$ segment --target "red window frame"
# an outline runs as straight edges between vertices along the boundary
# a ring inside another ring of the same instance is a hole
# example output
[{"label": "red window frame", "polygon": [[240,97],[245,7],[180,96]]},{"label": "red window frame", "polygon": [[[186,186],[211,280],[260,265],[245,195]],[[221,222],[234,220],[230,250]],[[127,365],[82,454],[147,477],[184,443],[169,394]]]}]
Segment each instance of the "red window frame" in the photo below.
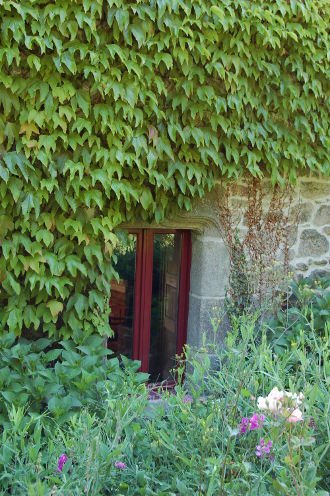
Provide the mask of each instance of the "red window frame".
[{"label": "red window frame", "polygon": [[130,229],[129,232],[137,235],[136,269],[134,295],[133,347],[132,359],[141,360],[141,372],[149,372],[150,331],[151,317],[152,283],[153,259],[153,243],[155,234],[182,234],[181,260],[179,283],[179,294],[177,324],[177,347],[176,351],[177,355],[181,355],[187,339],[187,332],[191,260],[191,231],[183,230],[149,229]]}]

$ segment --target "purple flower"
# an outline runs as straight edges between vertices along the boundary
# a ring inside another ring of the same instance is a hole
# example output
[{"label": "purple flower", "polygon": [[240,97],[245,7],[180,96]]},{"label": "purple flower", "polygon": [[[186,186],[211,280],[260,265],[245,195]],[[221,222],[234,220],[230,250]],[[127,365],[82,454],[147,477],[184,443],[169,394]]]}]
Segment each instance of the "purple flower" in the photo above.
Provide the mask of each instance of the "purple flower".
[{"label": "purple flower", "polygon": [[58,473],[62,472],[64,465],[68,459],[68,457],[64,454],[62,454],[59,459],[58,462],[57,474],[60,474]]},{"label": "purple flower", "polygon": [[184,396],[183,399],[183,401],[185,404],[189,404],[193,403],[193,398],[189,396]]},{"label": "purple flower", "polygon": [[249,423],[249,419],[246,417],[242,417],[241,423],[239,425],[239,430],[240,434],[241,434],[245,433],[248,427]]},{"label": "purple flower", "polygon": [[249,430],[251,431],[256,429],[260,429],[266,417],[262,414],[259,414],[259,416],[256,412],[250,419],[246,417],[243,417],[238,427],[239,429],[239,433],[242,434]]},{"label": "purple flower", "polygon": [[127,468],[126,464],[122,462],[118,461],[117,460],[114,464],[115,467],[123,470]]},{"label": "purple flower", "polygon": [[260,429],[266,417],[262,414],[258,415],[256,412],[250,419],[250,427],[249,425],[250,430]]},{"label": "purple flower", "polygon": [[[259,445],[257,445],[256,450],[256,455],[258,458],[262,458],[269,454],[272,447],[272,442],[270,439],[265,445],[265,441],[262,437],[259,442]],[[273,457],[271,456],[270,458],[272,462],[273,461],[272,459]]]},{"label": "purple flower", "polygon": [[311,416],[308,424],[308,426],[314,430],[316,428],[316,424],[315,424],[313,416],[312,418]]}]

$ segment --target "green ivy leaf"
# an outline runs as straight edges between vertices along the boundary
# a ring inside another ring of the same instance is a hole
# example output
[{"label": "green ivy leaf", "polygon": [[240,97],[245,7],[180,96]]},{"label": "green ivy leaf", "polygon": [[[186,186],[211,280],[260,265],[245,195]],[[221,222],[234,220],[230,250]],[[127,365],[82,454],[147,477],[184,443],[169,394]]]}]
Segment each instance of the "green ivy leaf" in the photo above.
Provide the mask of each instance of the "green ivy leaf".
[{"label": "green ivy leaf", "polygon": [[6,169],[0,164],[0,176],[7,184],[9,177],[9,171]]},{"label": "green ivy leaf", "polygon": [[138,47],[140,47],[144,44],[146,36],[145,30],[143,26],[138,24],[133,24],[131,27],[131,28],[133,35],[137,41],[138,43]]},{"label": "green ivy leaf", "polygon": [[47,247],[48,247],[52,244],[53,244],[54,239],[54,235],[49,231],[45,229],[41,229],[37,232],[36,237],[36,239],[38,242],[42,240]]},{"label": "green ivy leaf", "polygon": [[70,273],[73,277],[77,277],[77,271],[81,272],[83,275],[87,276],[87,270],[85,266],[81,263],[79,258],[75,255],[71,255],[67,257],[66,257],[65,261],[68,269]]},{"label": "green ivy leaf", "polygon": [[86,118],[87,118],[89,114],[90,102],[88,97],[85,93],[79,92],[77,92],[76,96],[78,105],[82,110]]},{"label": "green ivy leaf", "polygon": [[211,7],[211,12],[215,14],[220,20],[224,20],[225,18],[225,13],[223,9],[218,6],[214,5],[212,6]]},{"label": "green ivy leaf", "polygon": [[151,206],[153,202],[153,198],[151,192],[148,190],[144,190],[142,194],[141,193],[140,201],[144,209],[144,210],[148,210],[150,206]]},{"label": "green ivy leaf", "polygon": [[22,328],[23,321],[22,314],[21,310],[17,308],[10,311],[7,321],[7,326],[8,324],[9,331],[13,331],[15,334],[19,334]]},{"label": "green ivy leaf", "polygon": [[59,301],[53,300],[49,300],[51,301],[48,301],[46,306],[49,308],[51,313],[52,317],[57,317],[59,313],[63,311],[63,303]]},{"label": "green ivy leaf", "polygon": [[[73,55],[66,51],[61,56],[61,61],[69,70],[72,74],[75,74],[77,70],[77,67]],[[79,105],[79,100],[78,103]]]},{"label": "green ivy leaf", "polygon": [[21,287],[20,285],[13,277],[10,273],[7,273],[7,274],[6,278],[10,286],[14,291],[17,294],[15,295],[20,295],[21,291]]},{"label": "green ivy leaf", "polygon": [[7,215],[2,214],[1,216],[0,214],[0,239],[5,237],[8,231],[10,231],[14,229],[14,224],[11,218]]},{"label": "green ivy leaf", "polygon": [[22,203],[21,207],[22,209],[22,213],[24,217],[28,215],[33,208],[35,207],[34,203],[34,199],[33,194],[29,193],[27,193],[23,202]]}]

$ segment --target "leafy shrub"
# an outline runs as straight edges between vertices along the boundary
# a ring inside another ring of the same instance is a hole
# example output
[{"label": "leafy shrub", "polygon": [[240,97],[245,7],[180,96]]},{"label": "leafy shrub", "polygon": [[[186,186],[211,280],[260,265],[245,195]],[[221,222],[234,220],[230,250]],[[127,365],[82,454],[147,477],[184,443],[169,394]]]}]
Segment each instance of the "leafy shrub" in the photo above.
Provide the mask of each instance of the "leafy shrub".
[{"label": "leafy shrub", "polygon": [[[145,385],[139,386],[128,377],[121,383],[122,388],[114,391],[111,387],[104,391],[101,417],[83,410],[77,415],[72,415],[69,421],[60,427],[54,420],[41,416],[27,418],[24,414],[24,409],[12,406],[9,410],[9,423],[2,433],[2,445],[0,449],[0,469],[2,474],[0,484],[0,494],[40,496],[53,494],[60,495],[85,495],[114,494],[110,490],[114,485],[117,490],[121,483],[119,471],[113,465],[129,443],[138,440],[141,436],[137,436],[138,423],[145,408],[147,396]],[[68,463],[64,464],[63,471],[58,474],[58,461],[63,452],[67,453]]]},{"label": "leafy shrub", "polygon": [[[147,404],[147,391],[143,385],[133,386],[132,376],[126,376],[119,389],[104,394],[96,415],[83,409],[62,426],[43,427],[44,417],[38,417],[26,423],[22,410],[12,407],[9,411],[9,424],[4,430],[0,458],[4,475],[0,482],[0,487],[4,494],[57,495],[152,495],[156,496],[193,495],[292,495],[325,496],[329,490],[327,458],[329,423],[329,401],[326,379],[329,372],[328,345],[316,332],[312,323],[304,341],[287,350],[299,367],[290,369],[287,356],[275,356],[267,341],[266,331],[262,331],[257,346],[255,342],[255,318],[237,319],[221,351],[210,345],[208,349],[189,350],[185,384],[176,386],[176,395],[160,391],[160,401]],[[275,386],[282,390],[305,394],[300,407],[303,420],[293,424],[286,421],[285,417],[258,408],[257,396],[267,396]],[[211,367],[210,351],[220,365],[217,370]],[[59,460],[64,453],[67,458],[61,471],[57,468]],[[268,454],[267,445],[271,439],[272,445]],[[306,355],[307,346],[313,359]],[[249,425],[244,433],[241,425]]]},{"label": "leafy shrub", "polygon": [[48,349],[52,343],[49,339],[43,338],[33,341],[17,339],[12,332],[0,337],[0,384],[2,400],[0,404],[0,418],[2,423],[7,420],[7,409],[13,406],[17,409],[21,407],[27,408],[31,416],[37,416],[47,408],[57,422],[62,422],[71,417],[74,412],[86,405],[96,411],[98,403],[102,401],[105,387],[120,388],[127,374],[133,374],[134,381],[140,382],[146,380],[147,374],[137,373],[140,363],[131,361],[124,358],[125,368],[120,367],[118,359],[105,359],[110,352],[103,346],[104,340],[97,335],[87,337],[82,345],[77,347],[73,341],[69,340],[58,343],[58,348]]},{"label": "leafy shrub", "polygon": [[326,276],[318,279],[308,278],[302,278],[291,283],[289,289],[288,296],[283,305],[282,310],[278,310],[269,324],[269,336],[272,344],[277,354],[285,353],[290,347],[296,345],[297,340],[303,339],[310,331],[312,322],[314,331],[320,336],[324,338],[327,321],[330,322],[330,277]]}]

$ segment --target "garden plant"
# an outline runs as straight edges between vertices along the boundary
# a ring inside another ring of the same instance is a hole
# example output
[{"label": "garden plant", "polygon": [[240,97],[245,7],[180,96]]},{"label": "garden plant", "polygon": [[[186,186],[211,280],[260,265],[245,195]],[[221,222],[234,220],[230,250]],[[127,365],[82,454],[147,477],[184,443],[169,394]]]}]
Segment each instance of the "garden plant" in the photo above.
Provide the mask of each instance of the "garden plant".
[{"label": "garden plant", "polygon": [[[295,311],[301,326],[282,348],[280,353],[275,352],[274,341],[280,331],[284,315],[280,315],[277,326],[260,325],[258,314],[232,318],[233,326],[221,347],[216,343],[220,317],[216,314],[212,319],[215,340],[200,349],[187,348],[186,361],[178,371],[178,382],[174,392],[159,391],[160,402],[150,402],[144,376],[135,375],[138,365],[125,360],[126,367],[120,368],[117,361],[109,365],[107,375],[95,382],[97,387],[85,388],[81,407],[73,408],[68,416],[39,404],[39,412],[32,396],[29,401],[31,409],[10,401],[6,403],[7,414],[2,430],[0,494],[59,495],[221,495],[327,495],[329,490],[329,400],[328,387],[329,365],[329,319],[325,316],[322,326],[314,327],[313,306],[309,300],[303,299],[303,305]],[[76,397],[81,378],[78,382],[68,380],[65,386],[72,397]],[[9,348],[13,357],[18,355],[15,345]],[[328,297],[327,289],[319,290],[319,296]],[[21,382],[30,388],[27,376]],[[219,366],[211,366],[210,356]],[[25,357],[19,375],[23,376]],[[320,281],[319,286],[325,286],[329,281]],[[316,305],[315,314],[320,311]]]}]

